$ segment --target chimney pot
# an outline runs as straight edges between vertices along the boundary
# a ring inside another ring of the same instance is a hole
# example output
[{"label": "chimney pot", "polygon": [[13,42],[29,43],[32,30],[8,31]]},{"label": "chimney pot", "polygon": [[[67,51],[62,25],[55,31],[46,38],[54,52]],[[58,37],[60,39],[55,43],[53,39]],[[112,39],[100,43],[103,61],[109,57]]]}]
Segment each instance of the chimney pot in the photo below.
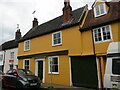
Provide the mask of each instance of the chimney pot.
[{"label": "chimney pot", "polygon": [[21,37],[21,33],[19,28],[16,32],[15,39],[15,40],[19,40]]},{"label": "chimney pot", "polygon": [[70,19],[71,21],[72,15],[72,7],[70,5],[70,0],[64,0],[64,4],[63,13],[63,23],[65,23],[69,21]]},{"label": "chimney pot", "polygon": [[39,25],[38,24],[37,18],[34,18],[33,23],[33,28]]}]

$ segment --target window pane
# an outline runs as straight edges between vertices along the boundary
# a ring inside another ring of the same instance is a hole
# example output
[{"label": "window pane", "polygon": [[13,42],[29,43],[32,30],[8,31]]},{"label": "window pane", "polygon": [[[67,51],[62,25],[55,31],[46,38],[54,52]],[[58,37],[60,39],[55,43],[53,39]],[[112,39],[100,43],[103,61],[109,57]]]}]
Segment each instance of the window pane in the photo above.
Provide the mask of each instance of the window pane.
[{"label": "window pane", "polygon": [[59,37],[58,42],[59,43],[61,43],[61,39]]},{"label": "window pane", "polygon": [[13,69],[13,64],[11,64],[10,67],[10,69]]},{"label": "window pane", "polygon": [[111,39],[110,35],[107,35],[107,39]]},{"label": "window pane", "polygon": [[29,41],[25,41],[25,50],[29,50],[30,48],[30,41],[28,40]]},{"label": "window pane", "polygon": [[10,59],[13,60],[14,60],[14,52],[11,52],[10,55]]},{"label": "window pane", "polygon": [[57,44],[57,40],[54,40],[54,44]]},{"label": "window pane", "polygon": [[60,33],[61,32],[57,33],[57,38],[60,38]]},{"label": "window pane", "polygon": [[104,14],[105,10],[104,12],[104,4],[101,4],[100,7],[100,14]]},{"label": "window pane", "polygon": [[57,35],[55,33],[53,36],[53,39],[56,39],[57,37]]},{"label": "window pane", "polygon": [[58,72],[58,65],[53,65],[52,68],[52,72]]},{"label": "window pane", "polygon": [[100,15],[99,6],[96,6],[95,11],[96,9],[96,14],[97,16]]},{"label": "window pane", "polygon": [[50,61],[51,61],[50,58],[48,59],[50,60],[49,63],[49,67],[50,73],[52,69],[52,72],[58,72],[58,57],[53,57],[51,58],[52,60],[52,64]]},{"label": "window pane", "polygon": [[25,64],[24,67],[25,69],[29,69],[29,60],[25,60]]},{"label": "window pane", "polygon": [[58,58],[56,57],[57,58],[53,58],[53,64],[58,64]]},{"label": "window pane", "polygon": [[59,32],[54,34],[53,35],[53,43],[54,45],[62,43],[61,42],[61,35],[60,34],[62,33]]}]

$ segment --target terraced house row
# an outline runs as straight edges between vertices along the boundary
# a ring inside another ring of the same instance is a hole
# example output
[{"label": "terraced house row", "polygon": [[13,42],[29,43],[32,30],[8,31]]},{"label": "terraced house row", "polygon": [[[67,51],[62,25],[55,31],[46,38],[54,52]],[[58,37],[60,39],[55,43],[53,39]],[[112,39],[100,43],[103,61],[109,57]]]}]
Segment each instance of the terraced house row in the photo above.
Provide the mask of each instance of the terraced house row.
[{"label": "terraced house row", "polygon": [[30,69],[32,71],[38,76],[40,77],[43,83],[62,85],[69,86],[87,87],[92,88],[99,88],[104,87],[103,83],[106,61],[106,57],[108,45],[112,42],[119,42],[120,40],[120,32],[119,28],[120,24],[120,11],[119,6],[120,2],[114,2],[96,1],[93,3],[92,8],[91,10],[88,10],[88,6],[86,5],[77,9],[73,11],[69,0],[65,0],[64,2],[64,6],[62,10],[64,14],[51,20],[40,25],[38,25],[38,23],[37,18],[34,18],[33,22],[33,26],[18,42],[18,68]]}]

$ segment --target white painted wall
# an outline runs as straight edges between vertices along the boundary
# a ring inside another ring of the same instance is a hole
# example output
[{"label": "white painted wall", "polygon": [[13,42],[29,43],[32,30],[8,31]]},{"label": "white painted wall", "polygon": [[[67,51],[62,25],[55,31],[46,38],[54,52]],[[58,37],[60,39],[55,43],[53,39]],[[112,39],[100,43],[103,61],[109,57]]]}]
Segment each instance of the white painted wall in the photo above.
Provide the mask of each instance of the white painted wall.
[{"label": "white painted wall", "polygon": [[3,60],[1,61],[0,62],[0,66],[3,65],[4,56],[4,51],[0,51],[0,55],[3,55]]},{"label": "white painted wall", "polygon": [[10,57],[10,53],[13,52],[14,52],[14,62],[13,63],[14,67],[12,68],[16,69],[16,65],[18,65],[18,61],[17,57],[18,53],[18,48],[15,48],[11,49],[5,50],[5,60],[4,69],[4,73],[6,73],[10,68],[10,64],[12,64],[8,61],[11,60]]}]

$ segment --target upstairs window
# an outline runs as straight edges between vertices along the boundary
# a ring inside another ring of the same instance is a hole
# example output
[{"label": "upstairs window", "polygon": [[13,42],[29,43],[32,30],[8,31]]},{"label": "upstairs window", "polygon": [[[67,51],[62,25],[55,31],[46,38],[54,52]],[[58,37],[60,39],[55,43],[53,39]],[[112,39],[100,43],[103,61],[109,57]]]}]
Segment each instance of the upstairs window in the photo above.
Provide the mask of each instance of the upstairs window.
[{"label": "upstairs window", "polygon": [[59,30],[59,32],[56,32],[52,34],[52,46],[55,46],[63,44],[62,43],[62,34]]},{"label": "upstairs window", "polygon": [[49,74],[58,74],[59,73],[58,70],[58,56],[51,56],[53,57],[49,57]]},{"label": "upstairs window", "polygon": [[111,27],[112,26],[108,25],[106,26],[100,27],[93,30],[94,40],[95,43],[103,42],[107,41],[111,41],[112,40]]},{"label": "upstairs window", "polygon": [[30,50],[30,40],[26,40],[28,41],[24,41],[24,51],[26,51]]},{"label": "upstairs window", "polygon": [[10,55],[10,59],[13,60],[14,60],[14,52],[11,52]]},{"label": "upstairs window", "polygon": [[4,60],[3,59],[3,55],[0,55],[0,61]]},{"label": "upstairs window", "polygon": [[103,15],[107,13],[106,10],[105,3],[103,4],[101,4],[95,7],[94,8],[94,13],[95,17],[98,17]]}]

